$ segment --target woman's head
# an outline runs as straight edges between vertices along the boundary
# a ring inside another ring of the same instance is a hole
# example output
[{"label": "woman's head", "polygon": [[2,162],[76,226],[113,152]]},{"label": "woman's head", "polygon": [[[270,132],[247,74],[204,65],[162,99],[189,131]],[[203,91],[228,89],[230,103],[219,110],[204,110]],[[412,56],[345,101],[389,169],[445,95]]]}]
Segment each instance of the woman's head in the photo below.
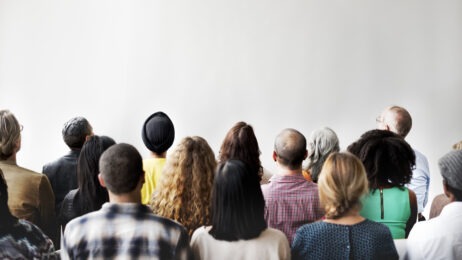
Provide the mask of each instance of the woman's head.
[{"label": "woman's head", "polygon": [[190,234],[199,226],[209,224],[210,220],[210,202],[211,192],[216,164],[215,155],[205,139],[197,136],[183,138],[169,156],[162,172],[162,176],[157,191],[153,195],[151,206],[154,212],[159,215],[177,220],[187,228]]},{"label": "woman's head", "polygon": [[257,139],[254,133],[252,126],[244,122],[238,122],[229,130],[221,146],[219,156],[219,162],[223,162],[230,159],[235,159],[240,160],[244,162],[249,166],[251,171],[257,173],[260,177],[262,174],[260,157],[260,151]]},{"label": "woman's head", "polygon": [[312,132],[308,141],[308,155],[307,160],[308,162],[307,169],[310,173],[313,181],[317,182],[320,171],[324,162],[330,153],[334,152],[338,152],[340,150],[338,137],[334,131],[327,127],[317,129]]},{"label": "woman's head", "polygon": [[369,182],[370,189],[376,189],[382,186],[402,187],[411,181],[412,175],[412,170],[415,165],[415,155],[413,150],[409,144],[400,136],[390,131],[384,130],[372,130],[365,133],[355,142],[348,147],[347,150],[358,157],[362,162],[366,170]]},{"label": "woman's head", "polygon": [[361,197],[368,193],[368,182],[364,167],[359,159],[354,155],[347,153],[332,153],[325,162],[319,178],[318,185],[320,201],[324,208],[326,213],[326,218],[333,219],[341,217],[352,209],[359,209]]},{"label": "woman's head", "polygon": [[249,239],[258,237],[263,230],[268,228],[264,218],[264,209],[265,203],[259,182],[260,178],[250,171],[249,167],[245,163],[238,160],[228,160],[219,165],[215,178],[212,196],[212,228],[209,233],[217,239],[231,241],[242,239]]},{"label": "woman's head", "polygon": [[93,135],[84,144],[81,150],[77,166],[77,175],[80,198],[82,198],[81,205],[85,213],[86,212],[97,210],[103,203],[108,201],[108,197],[106,189],[101,186],[98,181],[99,167],[99,160],[103,152],[111,146],[115,144],[115,142],[112,138],[105,136],[101,136]]},{"label": "woman's head", "polygon": [[18,122],[15,116],[8,110],[0,110],[0,160],[5,160],[12,156],[18,150],[20,146],[21,136],[20,131],[21,133],[21,126]]}]

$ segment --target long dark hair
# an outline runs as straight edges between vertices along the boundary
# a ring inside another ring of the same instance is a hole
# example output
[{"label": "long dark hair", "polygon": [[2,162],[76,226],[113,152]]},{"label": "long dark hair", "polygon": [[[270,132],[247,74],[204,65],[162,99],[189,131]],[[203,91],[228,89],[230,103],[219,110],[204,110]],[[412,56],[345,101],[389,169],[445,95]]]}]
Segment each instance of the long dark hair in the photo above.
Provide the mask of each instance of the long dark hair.
[{"label": "long dark hair", "polygon": [[229,160],[220,164],[215,177],[212,194],[212,227],[209,233],[215,238],[219,240],[234,241],[241,239],[250,239],[258,237],[267,226],[264,216],[264,207],[265,203],[259,182],[259,176],[251,172],[248,166],[243,162],[236,160]]},{"label": "long dark hair", "polygon": [[99,210],[104,203],[109,201],[107,190],[99,184],[98,178],[99,170],[99,160],[102,154],[106,149],[115,144],[115,142],[112,138],[105,136],[92,136],[86,141],[81,150],[78,162],[77,168],[78,190],[76,195],[78,206],[81,215],[94,211]]},{"label": "long dark hair", "polygon": [[8,188],[5,180],[3,176],[3,173],[0,168],[0,221],[0,231],[7,230],[12,227],[12,225],[16,223],[17,222],[17,218],[12,215],[9,209],[8,204]]},{"label": "long dark hair", "polygon": [[259,145],[252,126],[244,122],[237,122],[228,132],[221,146],[218,161],[223,162],[227,160],[234,159],[241,160],[247,164],[251,171],[255,173],[261,177],[263,173],[260,158],[259,160],[260,152]]},{"label": "long dark hair", "polygon": [[389,185],[393,187],[404,187],[405,184],[409,183],[412,177],[412,170],[415,165],[415,153],[409,144],[400,136],[390,131],[384,130],[372,130],[365,133],[355,142],[348,147],[347,150],[358,157],[364,165],[369,182],[370,189],[377,189],[384,185]]}]

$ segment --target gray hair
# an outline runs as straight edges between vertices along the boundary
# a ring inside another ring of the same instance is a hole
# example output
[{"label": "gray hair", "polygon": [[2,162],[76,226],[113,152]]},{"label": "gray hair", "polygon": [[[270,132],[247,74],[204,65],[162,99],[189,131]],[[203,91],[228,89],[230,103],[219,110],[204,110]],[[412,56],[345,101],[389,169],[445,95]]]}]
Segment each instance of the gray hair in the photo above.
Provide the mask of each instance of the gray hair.
[{"label": "gray hair", "polygon": [[329,154],[333,152],[337,152],[340,150],[338,137],[335,132],[331,129],[327,127],[323,127],[315,130],[311,132],[308,142],[308,157],[307,159],[308,163],[306,169],[310,171],[311,177],[314,182],[317,182],[320,173],[324,162],[327,158]]}]

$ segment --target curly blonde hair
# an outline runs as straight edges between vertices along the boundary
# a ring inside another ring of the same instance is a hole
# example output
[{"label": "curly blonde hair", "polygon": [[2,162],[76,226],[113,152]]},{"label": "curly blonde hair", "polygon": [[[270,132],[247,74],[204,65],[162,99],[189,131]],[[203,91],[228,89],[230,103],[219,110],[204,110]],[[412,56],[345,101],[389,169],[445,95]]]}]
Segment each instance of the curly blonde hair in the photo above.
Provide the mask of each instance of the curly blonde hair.
[{"label": "curly blonde hair", "polygon": [[194,230],[201,226],[211,224],[211,193],[216,165],[215,155],[205,139],[197,136],[183,138],[172,153],[167,159],[157,191],[153,193],[150,204],[152,209],[155,214],[168,218],[176,220],[186,227],[190,236]]},{"label": "curly blonde hair", "polygon": [[319,177],[318,186],[320,201],[325,210],[327,219],[336,219],[343,216],[352,209],[356,208],[359,210],[361,205],[360,201],[361,197],[368,193],[368,181],[364,166],[358,158],[352,154],[348,153],[332,153],[327,159],[323,166],[322,170]]}]

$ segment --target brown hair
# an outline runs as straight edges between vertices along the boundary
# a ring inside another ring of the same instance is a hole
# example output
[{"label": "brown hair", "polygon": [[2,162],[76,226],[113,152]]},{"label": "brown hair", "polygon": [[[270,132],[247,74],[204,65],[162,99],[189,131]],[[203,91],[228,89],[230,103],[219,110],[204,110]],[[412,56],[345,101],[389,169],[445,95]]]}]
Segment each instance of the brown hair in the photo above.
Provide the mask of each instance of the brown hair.
[{"label": "brown hair", "polygon": [[21,127],[14,115],[8,110],[0,110],[0,160],[5,160],[12,156],[14,152],[18,142],[20,138]]}]

